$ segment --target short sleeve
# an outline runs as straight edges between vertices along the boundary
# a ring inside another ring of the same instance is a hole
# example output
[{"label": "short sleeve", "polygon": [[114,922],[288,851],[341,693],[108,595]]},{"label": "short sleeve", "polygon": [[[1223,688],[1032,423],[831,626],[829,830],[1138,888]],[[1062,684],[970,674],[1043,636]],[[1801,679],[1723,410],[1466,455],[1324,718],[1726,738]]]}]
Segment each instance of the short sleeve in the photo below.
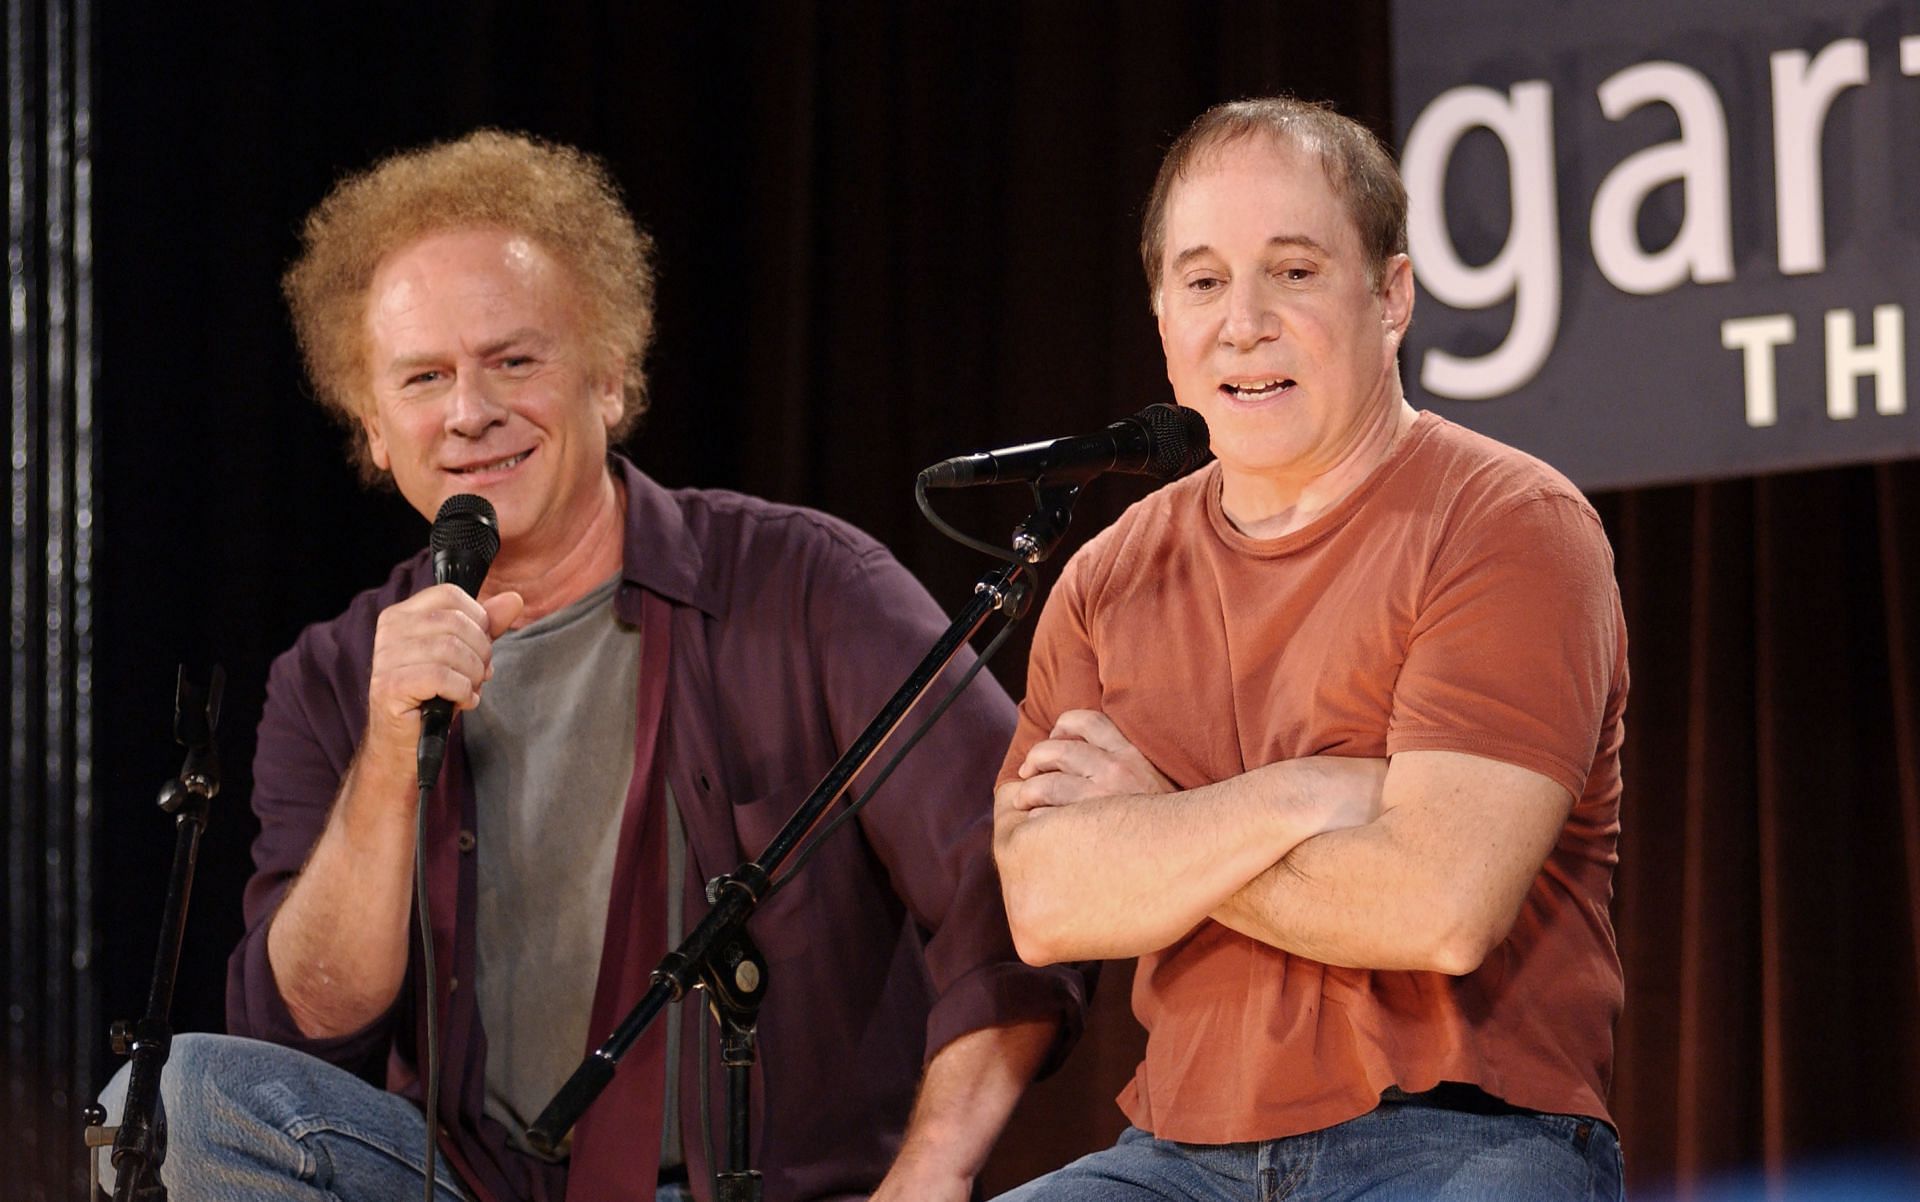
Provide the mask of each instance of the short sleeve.
[{"label": "short sleeve", "polygon": [[1538,491],[1483,514],[1467,513],[1440,547],[1426,583],[1395,692],[1386,748],[1390,755],[1409,750],[1447,750],[1479,755],[1532,770],[1553,779],[1578,799],[1584,793],[1608,703],[1623,669],[1624,631],[1611,551],[1596,514],[1576,496]]}]

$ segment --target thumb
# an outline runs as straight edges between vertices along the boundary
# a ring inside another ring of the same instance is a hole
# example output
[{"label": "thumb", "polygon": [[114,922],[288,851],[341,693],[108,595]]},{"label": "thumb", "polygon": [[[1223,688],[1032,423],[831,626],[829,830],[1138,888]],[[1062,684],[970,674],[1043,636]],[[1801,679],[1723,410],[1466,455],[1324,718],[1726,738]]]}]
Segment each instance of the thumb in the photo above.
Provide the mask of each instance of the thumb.
[{"label": "thumb", "polygon": [[510,591],[497,594],[481,602],[488,618],[488,637],[497,639],[508,630],[524,609],[525,603],[521,594]]}]

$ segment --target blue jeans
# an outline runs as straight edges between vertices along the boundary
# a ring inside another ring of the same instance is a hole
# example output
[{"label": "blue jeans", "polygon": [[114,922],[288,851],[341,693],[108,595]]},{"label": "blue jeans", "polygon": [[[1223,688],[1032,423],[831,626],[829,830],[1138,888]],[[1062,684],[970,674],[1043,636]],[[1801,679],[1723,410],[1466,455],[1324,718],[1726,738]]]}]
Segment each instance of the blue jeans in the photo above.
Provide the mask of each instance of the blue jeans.
[{"label": "blue jeans", "polygon": [[1612,1129],[1598,1120],[1560,1115],[1471,1113],[1409,1102],[1386,1102],[1371,1113],[1324,1130],[1270,1141],[1217,1145],[1181,1144],[1129,1127],[1113,1148],[1094,1153],[1002,1196],[997,1202],[1277,1202],[1283,1198],[1297,1202],[1620,1202],[1624,1198],[1620,1149]]},{"label": "blue jeans", "polygon": [[[412,1103],[320,1060],[274,1044],[220,1035],[186,1034],[175,1038],[162,1076],[161,1109],[167,1122],[166,1149],[161,1175],[172,1202],[405,1202],[422,1196],[426,1122]],[[437,1157],[435,1202],[466,1202],[467,1197],[443,1157]],[[129,1075],[124,1066],[100,1097],[112,1123],[118,1123]],[[106,1148],[97,1151],[102,1183],[111,1192],[114,1179]]]}]

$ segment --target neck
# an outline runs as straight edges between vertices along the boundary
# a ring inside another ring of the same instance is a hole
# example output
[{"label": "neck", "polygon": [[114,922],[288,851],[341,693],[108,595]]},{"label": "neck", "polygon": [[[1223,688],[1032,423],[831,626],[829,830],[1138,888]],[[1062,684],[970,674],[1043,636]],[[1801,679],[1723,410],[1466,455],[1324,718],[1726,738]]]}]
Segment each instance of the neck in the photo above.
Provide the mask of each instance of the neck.
[{"label": "neck", "polygon": [[548,553],[515,553],[504,545],[487,578],[481,597],[507,592],[519,592],[526,606],[513,625],[517,628],[560,610],[582,598],[619,571],[623,565],[625,488],[609,471],[596,491],[592,512],[580,537]]},{"label": "neck", "polygon": [[1330,466],[1307,474],[1242,474],[1223,469],[1222,508],[1234,528],[1251,537],[1273,539],[1302,529],[1357,489],[1388,456],[1416,419],[1417,413],[1399,394],[1379,410],[1357,429],[1351,441]]}]

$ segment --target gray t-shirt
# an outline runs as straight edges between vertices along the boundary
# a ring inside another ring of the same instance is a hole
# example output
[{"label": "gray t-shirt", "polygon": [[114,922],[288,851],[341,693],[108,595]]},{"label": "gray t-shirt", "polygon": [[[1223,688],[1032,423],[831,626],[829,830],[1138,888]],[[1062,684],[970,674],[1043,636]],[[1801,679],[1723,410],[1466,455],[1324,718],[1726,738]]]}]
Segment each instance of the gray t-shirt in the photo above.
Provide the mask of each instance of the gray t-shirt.
[{"label": "gray t-shirt", "polygon": [[528,1151],[523,1132],[561,1086],[584,1054],[624,804],[633,770],[641,632],[617,620],[612,604],[617,578],[581,600],[494,642],[492,679],[484,686],[481,704],[464,715],[464,741],[475,789],[478,829],[476,962],[478,1005],[488,1040],[484,1111],[506,1127],[517,1146]]}]

